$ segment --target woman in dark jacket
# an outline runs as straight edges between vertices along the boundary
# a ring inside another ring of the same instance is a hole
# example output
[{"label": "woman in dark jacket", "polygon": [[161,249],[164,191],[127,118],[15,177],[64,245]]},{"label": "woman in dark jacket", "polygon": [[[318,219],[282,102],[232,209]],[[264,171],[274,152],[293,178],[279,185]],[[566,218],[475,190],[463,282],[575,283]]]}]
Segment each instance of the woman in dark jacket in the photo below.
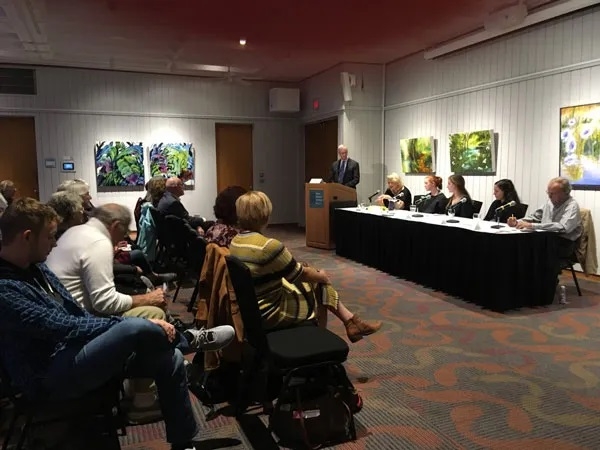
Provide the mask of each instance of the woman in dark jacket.
[{"label": "woman in dark jacket", "polygon": [[[512,181],[508,179],[501,179],[494,184],[493,194],[495,198],[495,200],[490,206],[484,220],[489,221],[495,220],[498,218],[499,222],[506,223],[508,218],[514,215],[517,215],[517,207],[521,202]],[[497,209],[513,201],[515,202],[515,206],[505,207],[503,210],[496,212]]]},{"label": "woman in dark jacket", "polygon": [[465,187],[465,181],[463,176],[454,174],[449,177],[447,187],[448,191],[452,194],[446,205],[446,213],[453,210],[456,217],[472,218],[473,216],[474,209],[471,197]]},{"label": "woman in dark jacket", "polygon": [[421,198],[416,204],[419,212],[437,214],[445,214],[445,208],[447,201],[446,196],[441,191],[443,181],[441,177],[430,175],[425,178],[424,185],[426,191],[428,191],[428,194]]}]

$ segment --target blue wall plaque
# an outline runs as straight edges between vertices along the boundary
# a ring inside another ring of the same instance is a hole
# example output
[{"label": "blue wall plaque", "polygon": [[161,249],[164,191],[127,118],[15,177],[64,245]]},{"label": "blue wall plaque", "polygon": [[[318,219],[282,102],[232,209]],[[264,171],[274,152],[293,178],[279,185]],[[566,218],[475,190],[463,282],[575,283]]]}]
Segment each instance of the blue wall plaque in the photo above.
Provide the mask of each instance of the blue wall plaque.
[{"label": "blue wall plaque", "polygon": [[309,193],[309,207],[312,208],[323,208],[324,206],[324,190],[310,190]]}]

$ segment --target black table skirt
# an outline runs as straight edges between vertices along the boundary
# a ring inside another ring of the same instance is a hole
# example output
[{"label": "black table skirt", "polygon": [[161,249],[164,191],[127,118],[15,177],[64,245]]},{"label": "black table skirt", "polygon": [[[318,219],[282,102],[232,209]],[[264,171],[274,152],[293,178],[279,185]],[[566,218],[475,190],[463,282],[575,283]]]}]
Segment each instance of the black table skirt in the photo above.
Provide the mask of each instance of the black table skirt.
[{"label": "black table skirt", "polygon": [[533,307],[552,303],[556,286],[557,248],[557,236],[551,233],[493,234],[473,231],[451,226],[442,226],[415,221],[395,219],[381,216],[338,209],[335,214],[336,254],[345,257],[401,278],[453,295],[495,311],[504,311],[526,306]]}]

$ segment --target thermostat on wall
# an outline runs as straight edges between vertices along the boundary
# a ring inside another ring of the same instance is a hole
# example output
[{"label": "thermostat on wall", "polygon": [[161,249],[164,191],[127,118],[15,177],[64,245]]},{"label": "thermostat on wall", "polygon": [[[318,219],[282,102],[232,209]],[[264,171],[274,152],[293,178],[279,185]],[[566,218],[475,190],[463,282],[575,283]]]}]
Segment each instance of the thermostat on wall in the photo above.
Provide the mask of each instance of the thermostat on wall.
[{"label": "thermostat on wall", "polygon": [[62,162],[62,172],[75,172],[75,165],[74,161],[69,160],[65,160],[63,161]]}]

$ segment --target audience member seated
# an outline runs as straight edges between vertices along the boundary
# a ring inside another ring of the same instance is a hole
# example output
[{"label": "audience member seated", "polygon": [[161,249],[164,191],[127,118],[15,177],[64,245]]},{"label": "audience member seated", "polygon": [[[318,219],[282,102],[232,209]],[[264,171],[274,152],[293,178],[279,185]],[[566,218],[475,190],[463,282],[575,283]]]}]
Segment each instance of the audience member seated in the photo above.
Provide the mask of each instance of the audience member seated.
[{"label": "audience member seated", "polygon": [[[573,256],[578,240],[582,234],[582,222],[579,205],[575,199],[570,195],[571,187],[569,180],[562,177],[550,179],[547,189],[548,201],[531,215],[519,221],[514,217],[509,217],[507,222],[509,226],[519,229],[529,229],[556,232],[560,234],[558,250],[559,258],[567,259]],[[560,263],[556,269],[557,277],[560,272]]]},{"label": "audience member seated", "polygon": [[91,202],[90,188],[88,183],[84,180],[80,179],[75,179],[71,180],[67,180],[61,183],[57,188],[57,192],[66,191],[74,192],[78,195],[80,195],[83,201],[84,215],[84,221],[86,222],[92,215],[93,209],[94,211],[94,206]]},{"label": "audience member seated", "polygon": [[146,185],[147,193],[143,202],[140,207],[139,218],[137,220],[138,235],[136,241],[137,245],[143,252],[151,263],[156,261],[157,249],[157,237],[156,226],[151,211],[152,208],[157,208],[159,202],[166,191],[166,178],[162,177],[152,177]]},{"label": "audience member seated", "polygon": [[81,307],[94,314],[103,315],[118,315],[159,319],[165,319],[166,300],[162,287],[145,294],[132,296],[119,293],[115,287],[113,270],[114,247],[123,237],[128,230],[131,219],[131,212],[123,206],[115,204],[105,204],[95,209],[94,216],[85,224],[68,229],[60,239],[57,246],[48,257],[48,266],[58,277]]},{"label": "audience member seated", "polygon": [[472,200],[468,192],[465,187],[465,181],[462,175],[458,175],[454,174],[449,177],[448,181],[447,188],[451,195],[446,205],[446,213],[454,211],[455,217],[472,218],[474,210]]},{"label": "audience member seated", "polygon": [[204,228],[208,228],[204,219],[196,216],[191,216],[180,200],[180,197],[184,195],[184,185],[180,178],[173,177],[166,180],[166,190],[159,202],[157,208],[160,213],[164,216],[171,215],[182,218],[188,222],[192,228],[202,235],[204,234],[205,230]]},{"label": "audience member seated", "polygon": [[[162,176],[154,176],[145,184],[146,194],[144,197],[139,197],[134,208],[134,217],[139,234],[139,222],[141,217],[142,211],[142,206],[146,203],[150,203],[156,208],[160,199],[165,191],[166,178]],[[162,190],[157,199],[156,195],[157,187],[162,183]],[[154,191],[154,198],[151,192],[151,187]]]},{"label": "audience member seated", "polygon": [[81,196],[71,191],[64,190],[66,191],[59,191],[53,194],[47,204],[49,206],[57,213],[59,220],[57,227],[56,240],[58,241],[63,234],[70,228],[74,226],[81,225],[84,221],[84,212],[83,201]]},{"label": "audience member seated", "polygon": [[441,177],[430,175],[425,178],[424,183],[424,188],[429,193],[420,198],[418,202],[414,203],[417,205],[418,211],[425,213],[438,214],[445,214],[445,209],[447,201],[446,197],[441,191],[443,181]]},{"label": "audience member seated", "polygon": [[241,196],[236,202],[236,209],[241,232],[231,241],[230,254],[240,259],[249,268],[255,283],[255,288],[265,328],[270,329],[283,328],[300,324],[317,319],[319,326],[326,327],[328,309],[345,324],[347,335],[351,342],[355,342],[379,330],[383,324],[379,321],[365,322],[348,310],[340,300],[326,273],[296,262],[285,246],[275,239],[269,238],[261,234],[268,223],[272,210],[271,200],[262,192],[252,191]]},{"label": "audience member seated", "polygon": [[15,198],[18,191],[13,181],[9,180],[0,181],[0,196],[2,201],[2,205],[6,210],[6,207],[10,206]]},{"label": "audience member seated", "polygon": [[390,200],[395,203],[394,208],[392,209],[405,210],[409,210],[412,201],[412,197],[410,191],[403,184],[402,180],[397,173],[394,172],[387,176],[387,180],[388,188],[383,195],[379,196],[375,202],[379,205],[388,207]]},{"label": "audience member seated", "polygon": [[214,207],[214,214],[217,219],[216,223],[207,230],[205,237],[207,244],[214,243],[222,247],[229,247],[232,239],[239,233],[239,229],[237,225],[236,202],[239,197],[248,191],[240,186],[230,186],[219,193],[216,199]]},{"label": "audience member seated", "polygon": [[[499,222],[506,223],[509,217],[514,216],[517,212],[516,206],[520,204],[520,200],[516,190],[512,181],[508,179],[501,179],[494,184],[493,194],[495,198],[495,200],[490,206],[484,220],[489,221],[499,219]],[[497,209],[513,201],[517,204],[514,206],[505,207],[502,211],[497,211]]]},{"label": "audience member seated", "polygon": [[196,450],[201,437],[192,409],[182,351],[214,351],[226,346],[233,337],[233,329],[226,326],[211,330],[190,330],[186,332],[188,339],[177,333],[172,325],[157,319],[124,318],[115,316],[97,317],[81,309],[58,279],[43,263],[51,249],[56,245],[57,215],[51,208],[33,199],[26,198],[15,201],[0,219],[0,228],[3,238],[3,245],[0,253],[0,357],[16,388],[29,398],[48,398],[54,400],[77,398],[101,387],[116,377],[148,377],[155,380],[166,425],[166,434],[172,450]]}]

